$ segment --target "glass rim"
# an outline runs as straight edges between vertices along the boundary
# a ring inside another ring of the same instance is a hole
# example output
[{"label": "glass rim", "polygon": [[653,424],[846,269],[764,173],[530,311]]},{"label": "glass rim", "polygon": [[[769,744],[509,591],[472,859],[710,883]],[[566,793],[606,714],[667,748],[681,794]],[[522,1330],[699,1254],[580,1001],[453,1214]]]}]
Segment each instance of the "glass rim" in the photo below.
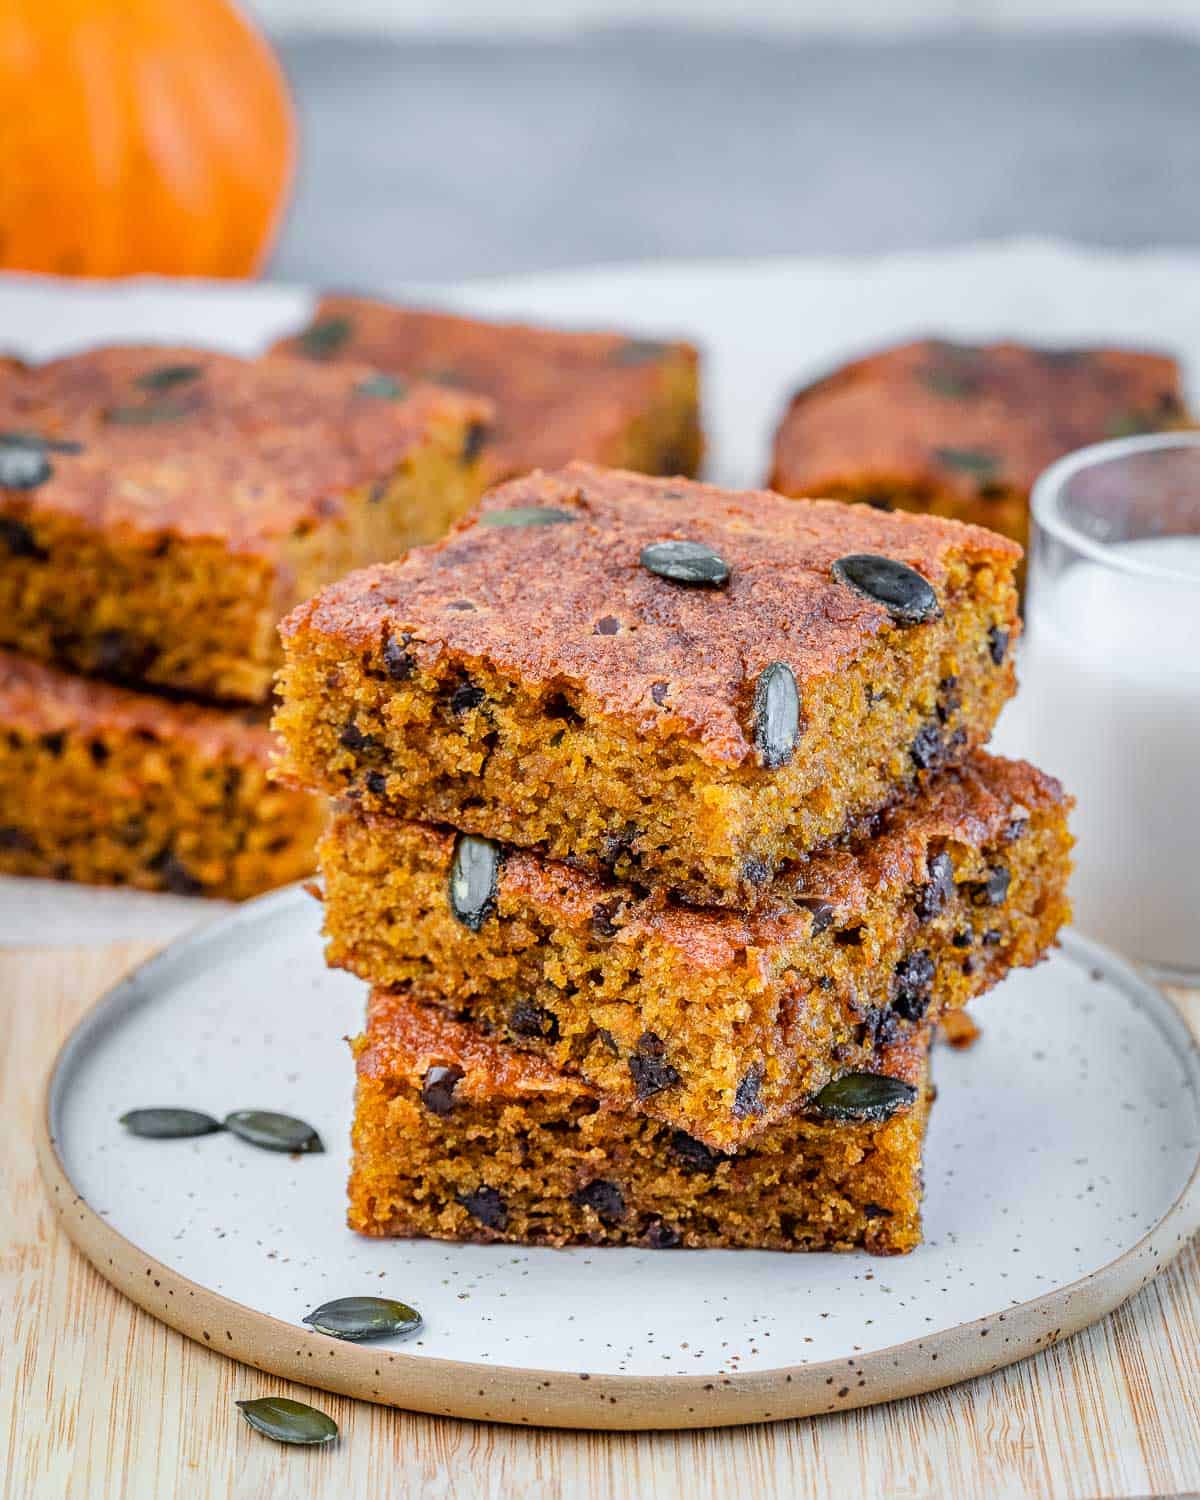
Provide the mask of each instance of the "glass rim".
[{"label": "glass rim", "polygon": [[1037,527],[1065,545],[1113,570],[1200,586],[1200,579],[1196,574],[1115,554],[1112,547],[1088,537],[1063,516],[1060,501],[1066,485],[1074,476],[1084,470],[1147,452],[1170,449],[1200,449],[1200,430],[1185,429],[1109,440],[1078,449],[1053,463],[1038,476],[1032,488],[1030,502],[1031,516]]}]

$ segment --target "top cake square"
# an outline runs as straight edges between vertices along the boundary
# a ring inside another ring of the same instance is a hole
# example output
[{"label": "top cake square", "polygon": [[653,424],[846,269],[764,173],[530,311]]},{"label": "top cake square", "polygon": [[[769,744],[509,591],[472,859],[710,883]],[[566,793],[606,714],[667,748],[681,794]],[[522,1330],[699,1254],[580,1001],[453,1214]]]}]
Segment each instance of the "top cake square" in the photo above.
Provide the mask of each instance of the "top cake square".
[{"label": "top cake square", "polygon": [[1013,343],[979,345],[928,339],[889,348],[847,364],[795,394],[776,434],[771,487],[786,494],[862,501],[881,508],[926,511],[994,528],[1024,544],[1027,539],[1030,491],[1039,473],[1063,455],[1101,440],[1184,425],[1187,419],[1178,364],[1168,356],[1126,349],[1044,348]]},{"label": "top cake square", "polygon": [[780,864],[827,840],[983,742],[1014,685],[1010,646],[1018,628],[1013,572],[1020,548],[989,532],[941,520],[644,477],[575,463],[557,474],[536,473],[491,491],[477,512],[440,543],[339,581],[294,611],[281,627],[286,651],[276,723],[287,744],[283,772],[302,784],[358,799],[365,809],[448,824],[703,903],[756,905]]},{"label": "top cake square", "polygon": [[480,459],[491,411],[485,402],[430,385],[407,389],[369,369],[308,367],[282,359],[247,361],[191,348],[105,348],[31,368],[0,369],[0,644],[82,671],[232,701],[258,702],[268,698],[279,652],[275,624],[294,604],[337,575],[439,535],[477,499],[483,488]]},{"label": "top cake square", "polygon": [[275,346],[275,351],[326,363],[349,359],[404,377],[426,379],[482,394],[494,403],[498,418],[484,459],[490,482],[582,460],[654,474],[694,474],[698,471],[702,446],[698,406],[698,354],[687,343],[652,341],[617,332],[578,332],[468,318],[345,295],[324,296],[309,327]]}]

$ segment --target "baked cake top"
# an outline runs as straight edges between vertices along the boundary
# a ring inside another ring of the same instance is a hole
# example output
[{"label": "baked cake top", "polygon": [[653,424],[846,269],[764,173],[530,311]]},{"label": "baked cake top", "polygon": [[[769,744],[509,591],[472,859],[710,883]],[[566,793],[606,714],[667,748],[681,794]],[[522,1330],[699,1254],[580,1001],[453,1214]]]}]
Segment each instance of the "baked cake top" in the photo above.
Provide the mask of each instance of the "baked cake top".
[{"label": "baked cake top", "polygon": [[[901,583],[918,587],[923,621],[951,612],[971,594],[973,569],[1008,578],[995,592],[1009,625],[1012,606],[1011,574],[1021,548],[991,532],[935,517],[892,514],[825,501],[810,502],[574,464],[555,474],[535,473],[496,488],[441,542],[341,579],[293,611],[280,628],[286,645],[369,654],[401,639],[408,658],[431,667],[442,656],[463,667],[484,666],[508,681],[540,692],[572,688],[600,714],[615,715],[647,734],[692,740],[710,760],[739,764],[753,757],[753,701],[760,673],[777,662],[790,667],[803,701],[805,686],[842,670],[882,638],[903,658],[905,633],[922,625],[897,623],[894,610],[837,575],[832,565],[855,555],[882,556],[908,566]],[[664,575],[691,567],[728,574],[696,587]],[[655,545],[671,541],[700,544],[699,564],[675,557]]]},{"label": "baked cake top", "polygon": [[877,480],[953,491],[968,497],[1014,489],[1028,492],[1039,473],[1064,454],[1097,441],[1181,425],[1187,418],[1178,363],[1162,354],[1103,348],[1041,348],[1014,343],[975,345],[928,339],[891,348],[852,362],[797,392],[777,432],[771,485],[790,494],[820,495],[823,486]]},{"label": "baked cake top", "polygon": [[343,517],[346,495],[386,479],[437,432],[447,438],[463,428],[467,462],[478,449],[490,409],[485,402],[430,385],[407,388],[352,365],[329,369],[270,358],[254,361],[183,347],[106,347],[22,370],[0,371],[0,512],[54,514],[91,529],[191,540],[216,540],[232,550],[283,543]]},{"label": "baked cake top", "polygon": [[275,351],[326,363],[349,359],[395,373],[481,393],[495,402],[497,418],[487,455],[497,479],[539,468],[554,468],[578,458],[602,461],[627,424],[643,412],[658,390],[666,361],[697,362],[697,350],[687,343],[650,341],[612,332],[571,332],[519,324],[484,321],[346,295],[322,297],[310,327],[274,345]]}]

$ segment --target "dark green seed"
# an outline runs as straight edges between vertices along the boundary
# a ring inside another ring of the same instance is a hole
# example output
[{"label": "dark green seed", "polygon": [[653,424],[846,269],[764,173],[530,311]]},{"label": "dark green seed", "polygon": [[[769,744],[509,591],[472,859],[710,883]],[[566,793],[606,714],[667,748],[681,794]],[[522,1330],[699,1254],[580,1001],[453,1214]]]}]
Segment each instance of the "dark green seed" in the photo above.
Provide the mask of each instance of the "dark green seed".
[{"label": "dark green seed", "polygon": [[134,383],[140,388],[155,392],[170,390],[199,378],[203,372],[202,366],[194,364],[177,364],[158,367],[139,376]]},{"label": "dark green seed", "polygon": [[472,932],[478,932],[494,909],[497,895],[500,856],[498,847],[489,840],[460,833],[455,844],[449,883],[449,901],[455,917]]},{"label": "dark green seed", "polygon": [[831,570],[836,579],[872,600],[885,606],[894,621],[902,625],[913,625],[940,618],[941,612],[934,590],[927,580],[916,570],[894,559],[870,554],[854,554],[839,559],[833,563]]},{"label": "dark green seed", "polygon": [[324,1146],[317,1132],[305,1122],[294,1117],[269,1111],[253,1110],[238,1110],[227,1115],[224,1122],[226,1128],[246,1142],[264,1149],[292,1153],[319,1153],[324,1151]]},{"label": "dark green seed", "polygon": [[640,554],[640,563],[651,572],[669,581],[687,586],[700,587],[721,587],[728,581],[730,574],[729,566],[718,554],[705,544],[689,540],[668,540],[648,545]]},{"label": "dark green seed", "polygon": [[913,1085],[898,1079],[867,1073],[851,1073],[829,1083],[811,1100],[811,1112],[823,1119],[840,1122],[880,1122],[913,1103],[918,1092]]},{"label": "dark green seed", "polygon": [[390,1337],[408,1337],[419,1331],[424,1323],[419,1312],[403,1302],[372,1296],[359,1296],[338,1299],[327,1302],[305,1316],[302,1321],[320,1333],[354,1342]]},{"label": "dark green seed", "polygon": [[35,440],[21,440],[13,435],[0,442],[0,488],[19,490],[29,490],[37,487],[51,477],[53,469],[46,455],[44,445]]},{"label": "dark green seed", "polygon": [[0,448],[34,448],[44,452],[51,452],[72,455],[77,455],[83,451],[83,444],[73,440],[50,438],[34,432],[18,432],[0,432]]},{"label": "dark green seed", "polygon": [[791,760],[800,730],[800,700],[797,685],[792,671],[784,662],[773,662],[759,674],[754,697],[754,739],[760,763],[765,769],[777,769]]},{"label": "dark green seed", "polygon": [[110,408],[105,417],[110,424],[126,426],[147,426],[179,421],[191,415],[195,408],[191,405],[165,401],[154,404]]},{"label": "dark green seed", "polygon": [[333,1441],[338,1435],[338,1427],[332,1418],[312,1406],[284,1397],[267,1397],[236,1402],[249,1425],[269,1438],[286,1444],[317,1445]]},{"label": "dark green seed", "polygon": [[1153,418],[1140,411],[1133,410],[1115,414],[1107,423],[1106,434],[1109,438],[1118,438],[1145,434],[1155,431],[1158,425]]},{"label": "dark green seed", "polygon": [[207,1113],[183,1108],[145,1108],[128,1111],[118,1119],[132,1134],[145,1138],[162,1139],[197,1137],[218,1132],[223,1128],[219,1121]]},{"label": "dark green seed", "polygon": [[577,514],[551,507],[515,507],[485,512],[479,519],[479,525],[500,528],[538,527],[578,521]]},{"label": "dark green seed", "polygon": [[297,344],[302,353],[313,359],[326,359],[332,357],[348,340],[352,331],[351,321],[345,317],[331,317],[315,322],[298,336]]},{"label": "dark green seed", "polygon": [[363,397],[391,400],[399,399],[405,395],[408,389],[407,384],[388,374],[378,373],[360,382],[354,389],[354,394]]},{"label": "dark green seed", "polygon": [[970,377],[951,370],[935,368],[930,368],[919,373],[920,380],[927,388],[936,394],[951,399],[961,399],[974,394],[977,388],[976,382]]},{"label": "dark green seed", "polygon": [[669,346],[661,342],[646,340],[629,340],[613,350],[609,361],[616,365],[626,367],[655,362],[663,358],[668,352]]},{"label": "dark green seed", "polygon": [[997,455],[982,450],[962,449],[951,447],[940,447],[934,450],[937,461],[946,467],[982,478],[989,478],[994,475],[1001,461]]}]

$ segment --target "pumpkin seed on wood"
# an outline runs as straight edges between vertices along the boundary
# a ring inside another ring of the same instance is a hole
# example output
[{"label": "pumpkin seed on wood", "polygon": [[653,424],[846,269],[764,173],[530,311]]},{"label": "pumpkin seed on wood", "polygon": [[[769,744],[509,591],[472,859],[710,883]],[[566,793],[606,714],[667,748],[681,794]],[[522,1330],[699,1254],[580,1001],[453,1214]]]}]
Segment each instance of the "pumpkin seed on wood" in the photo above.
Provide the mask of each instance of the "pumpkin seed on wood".
[{"label": "pumpkin seed on wood", "polygon": [[172,389],[200,377],[203,372],[202,366],[195,364],[176,364],[161,366],[146,372],[139,376],[134,383],[139,387],[149,391],[160,392]]},{"label": "pumpkin seed on wood", "polygon": [[691,587],[721,587],[728,581],[730,574],[729,566],[713,549],[702,543],[690,540],[666,540],[648,545],[640,553],[640,562],[647,570],[669,581]]},{"label": "pumpkin seed on wood", "polygon": [[246,1142],[264,1149],[290,1153],[320,1153],[324,1151],[323,1143],[315,1129],[300,1119],[276,1112],[246,1109],[232,1112],[225,1117],[224,1127]]},{"label": "pumpkin seed on wood", "polygon": [[754,697],[754,739],[760,762],[765,769],[777,769],[791,760],[800,730],[800,701],[797,685],[791,669],[784,662],[772,662],[759,674]]},{"label": "pumpkin seed on wood", "polygon": [[297,337],[297,345],[304,354],[313,359],[327,359],[336,353],[349,338],[352,332],[352,324],[349,318],[337,316],[319,320],[308,327]]},{"label": "pumpkin seed on wood", "polygon": [[286,1397],[266,1397],[252,1400],[241,1400],[236,1403],[248,1424],[257,1431],[276,1441],[289,1444],[316,1445],[329,1443],[338,1437],[338,1427],[335,1421],[325,1413],[313,1407]]},{"label": "pumpkin seed on wood", "polygon": [[423,1320],[419,1312],[405,1303],[391,1299],[369,1296],[359,1296],[337,1299],[324,1303],[301,1320],[320,1333],[352,1342],[360,1342],[379,1338],[412,1336],[422,1328]]},{"label": "pumpkin seed on wood", "polygon": [[487,527],[504,528],[537,527],[573,522],[579,519],[577,515],[561,509],[550,507],[514,507],[486,512],[479,519],[479,524]]},{"label": "pumpkin seed on wood", "polygon": [[940,618],[941,612],[935,591],[926,579],[914,569],[892,558],[870,554],[853,554],[835,560],[830,571],[838,581],[875,602],[883,605],[896,623],[903,625],[913,625]]},{"label": "pumpkin seed on wood", "polygon": [[197,1137],[218,1132],[223,1129],[221,1122],[204,1112],[183,1108],[154,1107],[130,1110],[119,1117],[119,1122],[134,1135],[147,1138],[162,1139]]},{"label": "pumpkin seed on wood", "polygon": [[354,394],[359,396],[382,399],[397,400],[407,393],[407,384],[388,374],[380,373],[369,377],[354,387]]},{"label": "pumpkin seed on wood", "polygon": [[489,840],[460,833],[455,844],[449,882],[449,900],[454,916],[472,932],[478,932],[494,909],[498,885],[500,855],[498,847]]},{"label": "pumpkin seed on wood", "polygon": [[918,1094],[915,1086],[899,1079],[868,1073],[850,1073],[829,1083],[813,1097],[810,1107],[811,1112],[824,1120],[837,1121],[882,1122],[901,1109],[912,1104]]}]

